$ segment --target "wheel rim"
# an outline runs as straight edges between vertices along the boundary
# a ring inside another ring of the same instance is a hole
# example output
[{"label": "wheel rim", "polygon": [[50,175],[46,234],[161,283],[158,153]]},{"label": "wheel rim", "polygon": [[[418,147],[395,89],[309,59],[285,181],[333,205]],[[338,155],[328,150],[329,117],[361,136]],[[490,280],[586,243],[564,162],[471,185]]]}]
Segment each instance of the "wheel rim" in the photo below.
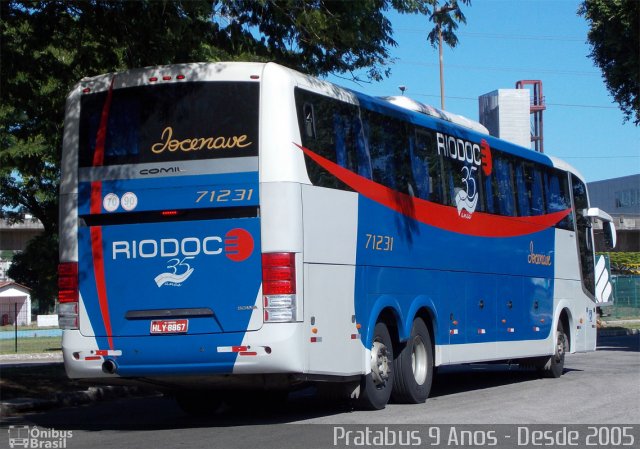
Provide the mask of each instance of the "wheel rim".
[{"label": "wheel rim", "polygon": [[389,358],[389,352],[386,346],[381,341],[375,340],[372,346],[371,355],[371,369],[373,382],[376,387],[381,388],[385,386],[389,378],[391,369],[391,364]]},{"label": "wheel rim", "polygon": [[563,360],[565,351],[565,337],[563,333],[559,332],[557,332],[557,338],[556,351],[555,356],[556,362],[560,362]]},{"label": "wheel rim", "polygon": [[427,376],[427,349],[424,342],[420,336],[415,336],[413,340],[411,359],[413,375],[415,380],[418,385],[422,385],[425,383]]}]

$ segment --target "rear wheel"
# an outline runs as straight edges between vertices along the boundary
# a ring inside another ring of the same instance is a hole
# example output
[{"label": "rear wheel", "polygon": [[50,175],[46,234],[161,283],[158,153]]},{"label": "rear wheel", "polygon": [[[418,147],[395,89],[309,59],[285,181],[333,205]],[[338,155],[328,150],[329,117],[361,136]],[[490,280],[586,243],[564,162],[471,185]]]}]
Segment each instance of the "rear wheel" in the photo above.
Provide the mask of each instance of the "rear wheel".
[{"label": "rear wheel", "polygon": [[429,395],[433,376],[433,351],[430,334],[423,320],[418,317],[413,323],[410,338],[394,361],[395,370],[392,396],[395,401],[403,403],[423,403]]},{"label": "rear wheel", "polygon": [[391,338],[385,323],[380,322],[375,325],[370,358],[371,372],[362,378],[360,388],[360,394],[358,398],[357,405],[361,408],[371,410],[376,410],[383,409],[389,401],[393,385],[393,350]]}]

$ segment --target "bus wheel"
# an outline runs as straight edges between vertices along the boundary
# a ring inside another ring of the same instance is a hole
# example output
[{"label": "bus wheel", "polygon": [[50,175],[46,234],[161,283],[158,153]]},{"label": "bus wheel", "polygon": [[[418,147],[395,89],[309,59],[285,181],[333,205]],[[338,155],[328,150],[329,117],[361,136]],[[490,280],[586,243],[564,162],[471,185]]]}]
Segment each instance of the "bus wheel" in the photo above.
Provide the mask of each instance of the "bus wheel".
[{"label": "bus wheel", "polygon": [[410,338],[394,361],[395,372],[392,396],[395,402],[416,404],[425,402],[429,394],[433,376],[433,351],[430,334],[422,318],[416,318],[413,323]]},{"label": "bus wheel", "polygon": [[219,410],[223,402],[223,399],[218,392],[211,391],[189,390],[175,392],[174,395],[177,403],[184,413],[193,416],[212,416]]},{"label": "bus wheel", "polygon": [[384,323],[379,322],[375,326],[370,360],[371,368],[371,372],[362,378],[360,386],[360,392],[357,403],[359,408],[371,410],[379,410],[384,408],[389,400],[393,384],[393,351],[391,339],[387,328]]},{"label": "bus wheel", "polygon": [[557,327],[556,336],[555,352],[545,363],[541,370],[543,375],[550,378],[558,378],[563,374],[565,357],[565,353],[567,349],[567,339],[562,322],[560,320]]}]

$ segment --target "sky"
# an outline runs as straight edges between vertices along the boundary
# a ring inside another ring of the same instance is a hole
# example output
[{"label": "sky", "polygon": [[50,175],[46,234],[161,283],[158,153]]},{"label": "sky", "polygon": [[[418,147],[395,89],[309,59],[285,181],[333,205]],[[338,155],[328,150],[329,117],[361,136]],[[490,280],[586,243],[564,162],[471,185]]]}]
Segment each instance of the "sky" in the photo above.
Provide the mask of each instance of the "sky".
[{"label": "sky", "polygon": [[[607,90],[601,72],[589,58],[590,48],[587,42],[588,24],[577,12],[580,2],[575,0],[472,0],[471,6],[461,5],[468,23],[457,28],[459,43],[454,49],[444,46],[445,108],[449,111],[478,121],[478,96],[497,90],[514,88],[517,80],[541,80],[547,109],[543,112],[545,153],[565,160],[574,167],[590,182],[640,173],[640,129],[630,121],[625,123],[623,114]],[[329,77],[332,82],[374,96],[400,95],[399,85],[407,86],[405,95],[418,101],[440,107],[438,52],[427,43],[427,35],[432,25],[425,16],[390,13],[394,39],[398,45],[391,48],[391,57],[396,58],[390,77],[381,82],[356,84],[343,78]]]}]

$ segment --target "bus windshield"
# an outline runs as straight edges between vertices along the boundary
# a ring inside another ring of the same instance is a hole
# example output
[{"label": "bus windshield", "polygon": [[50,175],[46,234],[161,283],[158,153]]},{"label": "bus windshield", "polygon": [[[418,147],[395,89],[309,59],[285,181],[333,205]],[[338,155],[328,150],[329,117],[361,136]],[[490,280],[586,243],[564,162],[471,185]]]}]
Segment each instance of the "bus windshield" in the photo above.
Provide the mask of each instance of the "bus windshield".
[{"label": "bus windshield", "polygon": [[[251,156],[258,156],[258,118],[259,84],[250,82],[190,82],[133,87],[83,95],[81,99],[79,146],[79,166],[134,164],[141,163]],[[101,161],[96,163],[94,156],[100,130],[105,135]]]}]

